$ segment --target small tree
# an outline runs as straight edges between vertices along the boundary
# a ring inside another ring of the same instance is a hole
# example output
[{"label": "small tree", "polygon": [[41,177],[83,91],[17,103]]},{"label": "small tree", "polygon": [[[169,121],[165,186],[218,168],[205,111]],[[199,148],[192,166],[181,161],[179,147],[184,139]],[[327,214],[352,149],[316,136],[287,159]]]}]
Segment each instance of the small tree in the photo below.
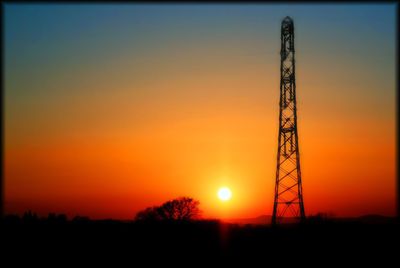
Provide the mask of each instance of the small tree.
[{"label": "small tree", "polygon": [[144,210],[139,212],[136,216],[136,220],[152,220],[150,221],[159,220],[172,220],[187,221],[195,219],[200,216],[199,201],[193,199],[188,197],[182,197],[175,199],[171,200],[164,203],[158,207],[149,207]]},{"label": "small tree", "polygon": [[150,207],[137,213],[136,216],[135,220],[140,221],[154,221],[159,220],[161,219],[158,213],[158,207]]},{"label": "small tree", "polygon": [[22,221],[28,223],[38,222],[39,219],[36,213],[34,213],[30,210],[24,213],[22,217]]}]

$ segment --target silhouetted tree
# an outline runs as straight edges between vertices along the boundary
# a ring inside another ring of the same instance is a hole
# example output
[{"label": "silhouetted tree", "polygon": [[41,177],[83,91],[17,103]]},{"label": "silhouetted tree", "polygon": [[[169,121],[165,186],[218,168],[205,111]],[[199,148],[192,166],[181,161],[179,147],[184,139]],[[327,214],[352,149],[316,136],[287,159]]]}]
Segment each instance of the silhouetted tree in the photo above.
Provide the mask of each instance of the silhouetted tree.
[{"label": "silhouetted tree", "polygon": [[39,219],[36,213],[33,213],[33,212],[29,210],[30,211],[25,212],[22,217],[22,221],[26,223],[30,223],[37,222]]},{"label": "silhouetted tree", "polygon": [[149,207],[142,211],[138,212],[135,219],[140,221],[141,220],[155,221],[158,220],[173,220],[186,221],[195,219],[200,216],[199,201],[193,199],[189,197],[183,197],[168,201],[158,207]]},{"label": "silhouetted tree", "polygon": [[161,220],[161,218],[158,211],[159,207],[150,207],[137,213],[136,216],[135,220],[142,221],[150,221]]},{"label": "silhouetted tree", "polygon": [[58,214],[58,215],[54,213],[49,213],[47,219],[48,222],[53,223],[63,223],[67,222],[67,216],[64,214]]},{"label": "silhouetted tree", "polygon": [[72,220],[73,223],[77,223],[79,224],[84,223],[88,223],[90,222],[90,218],[85,216],[81,216],[77,215],[78,216],[75,216]]},{"label": "silhouetted tree", "polygon": [[325,212],[319,212],[313,215],[308,216],[307,221],[309,223],[315,223],[319,224],[324,223],[329,223],[334,216],[332,215],[334,214],[329,214]]}]

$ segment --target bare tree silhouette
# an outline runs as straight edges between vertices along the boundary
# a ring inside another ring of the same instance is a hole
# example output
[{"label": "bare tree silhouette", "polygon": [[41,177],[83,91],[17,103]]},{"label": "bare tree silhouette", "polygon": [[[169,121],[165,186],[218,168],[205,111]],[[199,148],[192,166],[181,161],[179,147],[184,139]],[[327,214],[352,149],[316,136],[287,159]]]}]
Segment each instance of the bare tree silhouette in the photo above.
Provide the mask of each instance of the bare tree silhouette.
[{"label": "bare tree silhouette", "polygon": [[183,197],[171,200],[164,203],[160,206],[150,207],[137,213],[135,220],[139,221],[144,220],[150,221],[159,220],[173,220],[186,221],[195,219],[199,217],[201,212],[199,208],[199,201],[193,199],[189,197]]}]

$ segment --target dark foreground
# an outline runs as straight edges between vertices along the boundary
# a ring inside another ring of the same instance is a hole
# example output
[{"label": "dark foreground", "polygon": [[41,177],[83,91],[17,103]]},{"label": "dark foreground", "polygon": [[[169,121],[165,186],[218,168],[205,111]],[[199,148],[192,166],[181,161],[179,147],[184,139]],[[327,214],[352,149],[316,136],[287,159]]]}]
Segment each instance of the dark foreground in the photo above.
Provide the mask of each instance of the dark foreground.
[{"label": "dark foreground", "polygon": [[[382,223],[366,223],[355,221],[328,221],[310,222],[300,225],[285,225],[277,227],[265,226],[239,226],[231,224],[221,224],[215,221],[146,223],[110,221],[42,221],[28,222],[7,220],[1,222],[2,255],[11,260],[13,265],[8,267],[19,267],[20,263],[28,261],[34,266],[48,262],[56,267],[63,267],[68,264],[99,263],[111,262],[115,264],[121,262],[141,265],[137,267],[149,267],[156,263],[179,265],[187,267],[203,263],[214,267],[212,260],[216,260],[225,264],[238,260],[245,261],[248,267],[255,267],[249,263],[256,262],[268,266],[273,263],[285,263],[320,264],[324,267],[333,264],[339,265],[350,262],[357,264],[385,263],[391,267],[399,261],[399,225],[395,220]],[[110,267],[118,267],[121,265],[114,265]]]}]

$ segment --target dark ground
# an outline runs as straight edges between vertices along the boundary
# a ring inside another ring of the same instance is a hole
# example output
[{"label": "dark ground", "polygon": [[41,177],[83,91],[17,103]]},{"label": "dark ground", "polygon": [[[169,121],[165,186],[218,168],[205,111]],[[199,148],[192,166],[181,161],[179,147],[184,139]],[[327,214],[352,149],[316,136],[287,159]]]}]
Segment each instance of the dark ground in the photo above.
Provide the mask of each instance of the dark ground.
[{"label": "dark ground", "polygon": [[142,223],[135,222],[75,220],[67,221],[62,219],[44,220],[24,220],[9,217],[1,222],[2,256],[13,264],[1,267],[19,267],[28,260],[34,268],[39,264],[47,263],[54,264],[54,267],[62,267],[66,264],[81,264],[85,262],[93,264],[109,262],[114,263],[111,267],[120,267],[116,263],[123,262],[139,267],[149,267],[156,263],[179,265],[187,267],[202,264],[213,266],[217,260],[226,266],[230,263],[246,262],[245,267],[267,266],[278,262],[284,264],[292,263],[311,264],[324,267],[334,264],[339,265],[350,262],[357,265],[377,263],[379,267],[394,267],[400,256],[399,224],[394,219],[368,223],[357,220],[325,220],[309,221],[301,225],[263,226],[240,226],[232,224],[222,224],[216,221]]}]

